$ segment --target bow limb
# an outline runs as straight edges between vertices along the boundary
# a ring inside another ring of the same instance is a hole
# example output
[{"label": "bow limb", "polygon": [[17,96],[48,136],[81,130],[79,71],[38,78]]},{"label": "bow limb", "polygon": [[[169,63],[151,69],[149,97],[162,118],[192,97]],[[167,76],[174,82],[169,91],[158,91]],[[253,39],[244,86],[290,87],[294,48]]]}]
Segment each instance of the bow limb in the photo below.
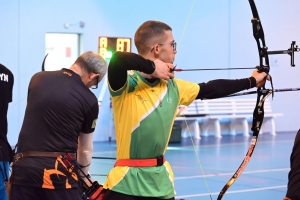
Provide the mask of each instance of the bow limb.
[{"label": "bow limb", "polygon": [[42,65],[42,71],[45,71],[45,65],[46,59],[48,55],[47,53],[46,56],[44,58]]},{"label": "bow limb", "polygon": [[[263,86],[257,89],[257,99],[255,108],[253,114],[252,128],[253,134],[249,149],[248,150],[244,159],[239,167],[235,173],[231,178],[225,185],[222,190],[221,190],[217,199],[221,200],[224,194],[242,173],[246,167],[250,160],[256,146],[256,145],[263,120],[264,116],[264,103],[266,98],[271,94],[273,94],[273,88],[266,93],[262,93],[262,89],[265,90],[265,83]],[[249,1],[253,16],[252,21],[251,19],[253,30],[253,35],[256,41],[258,49],[260,64],[257,68],[259,72],[265,72],[268,74],[270,69],[268,56],[267,49],[268,49],[265,43],[264,34],[260,19],[255,5],[254,0],[249,0]]]}]

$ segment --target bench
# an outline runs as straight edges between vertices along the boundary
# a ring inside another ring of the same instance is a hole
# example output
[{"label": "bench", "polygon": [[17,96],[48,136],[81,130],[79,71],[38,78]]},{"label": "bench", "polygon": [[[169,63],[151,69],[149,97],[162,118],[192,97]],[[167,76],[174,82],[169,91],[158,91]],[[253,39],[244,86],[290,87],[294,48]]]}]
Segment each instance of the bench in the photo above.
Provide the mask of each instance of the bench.
[{"label": "bench", "polygon": [[[253,113],[256,103],[256,98],[246,99],[236,99],[223,98],[225,99],[202,100],[198,99],[194,101],[191,105],[187,106],[179,106],[177,116],[174,121],[181,122],[182,132],[182,137],[188,137],[188,133],[193,129],[195,138],[200,140],[200,132],[199,123],[203,123],[203,136],[208,136],[209,125],[213,124],[215,128],[215,137],[221,138],[221,128],[220,121],[225,119],[230,120],[230,135],[236,135],[236,129],[239,124],[242,124],[243,128],[243,135],[249,138],[249,126],[248,122],[251,121],[251,126],[252,124]],[[274,118],[283,115],[282,113],[272,113],[271,104],[269,99],[266,99],[264,105],[264,111],[265,111],[263,123],[269,121],[271,125],[271,129],[270,131],[272,135],[276,135]]]}]

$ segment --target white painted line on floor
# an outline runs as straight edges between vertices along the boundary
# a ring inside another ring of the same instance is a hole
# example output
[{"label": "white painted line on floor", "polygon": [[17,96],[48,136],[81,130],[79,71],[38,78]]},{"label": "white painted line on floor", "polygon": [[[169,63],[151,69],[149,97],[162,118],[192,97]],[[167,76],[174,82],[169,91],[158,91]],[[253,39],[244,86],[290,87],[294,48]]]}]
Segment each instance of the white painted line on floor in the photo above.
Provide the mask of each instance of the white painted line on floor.
[{"label": "white painted line on floor", "polygon": [[[230,194],[239,193],[249,192],[265,190],[269,190],[281,188],[285,188],[288,186],[284,185],[280,185],[282,186],[275,186],[269,187],[257,188],[241,190],[229,191],[226,192],[226,194]],[[184,198],[197,197],[204,196],[215,195],[219,195],[219,192],[213,192],[215,193],[211,193],[193,194],[189,195],[175,196],[176,199]]]},{"label": "white painted line on floor", "polygon": [[[205,147],[226,146],[230,146],[243,145],[247,144],[249,145],[251,141],[250,140],[248,141],[233,142],[222,144],[223,143],[211,144],[204,144],[198,145],[200,144],[195,145],[195,148],[198,150],[204,147],[205,149]],[[193,149],[194,151],[194,146],[192,145],[186,145],[184,146],[176,146],[178,147],[172,146],[166,148],[169,150],[188,150]],[[275,140],[265,141],[259,141],[260,145],[262,143],[275,143],[273,142],[280,143],[287,143],[292,144],[294,143],[294,139],[289,139],[287,140],[279,140],[273,141]]]},{"label": "white painted line on floor", "polygon": [[[224,176],[233,175],[234,173],[235,172],[232,172],[228,173],[217,173],[204,175],[190,176],[175,177],[175,180],[188,179],[208,177]],[[280,168],[278,169],[274,169],[258,170],[248,171],[244,171],[243,174],[249,174],[258,173],[275,172],[284,171],[288,171],[291,169],[289,168]]]},{"label": "white painted line on floor", "polygon": [[93,155],[105,154],[112,153],[116,153],[115,149],[114,151],[105,151],[97,152],[93,152]]}]

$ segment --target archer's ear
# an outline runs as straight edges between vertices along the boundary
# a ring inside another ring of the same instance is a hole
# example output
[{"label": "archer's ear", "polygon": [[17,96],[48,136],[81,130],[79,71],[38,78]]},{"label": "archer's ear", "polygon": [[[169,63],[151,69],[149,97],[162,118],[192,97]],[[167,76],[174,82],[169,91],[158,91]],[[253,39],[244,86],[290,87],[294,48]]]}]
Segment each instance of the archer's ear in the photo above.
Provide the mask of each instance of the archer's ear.
[{"label": "archer's ear", "polygon": [[159,46],[157,43],[151,50],[152,53],[156,55],[158,55],[159,51]]},{"label": "archer's ear", "polygon": [[159,45],[155,45],[154,50],[155,54],[159,54]]}]

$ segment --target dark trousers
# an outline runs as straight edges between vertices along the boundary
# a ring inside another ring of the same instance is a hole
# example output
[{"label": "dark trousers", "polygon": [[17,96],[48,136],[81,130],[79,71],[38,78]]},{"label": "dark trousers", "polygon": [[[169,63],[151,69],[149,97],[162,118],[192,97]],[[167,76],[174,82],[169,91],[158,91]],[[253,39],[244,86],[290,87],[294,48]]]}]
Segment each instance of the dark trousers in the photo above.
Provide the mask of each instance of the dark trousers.
[{"label": "dark trousers", "polygon": [[[150,197],[141,197],[128,195],[116,192],[109,190],[106,191],[106,192],[103,200],[160,200],[160,198]],[[174,196],[173,198],[167,199],[163,199],[166,200],[175,200]]]},{"label": "dark trousers", "polygon": [[299,130],[295,138],[294,144],[290,158],[290,167],[291,169],[288,176],[288,185],[286,197],[293,200],[299,200],[300,198],[300,130]]},{"label": "dark trousers", "polygon": [[25,186],[13,185],[12,188],[12,195],[11,200],[82,200],[82,196],[81,191],[79,188],[64,189],[64,190],[47,189],[32,187]]}]

